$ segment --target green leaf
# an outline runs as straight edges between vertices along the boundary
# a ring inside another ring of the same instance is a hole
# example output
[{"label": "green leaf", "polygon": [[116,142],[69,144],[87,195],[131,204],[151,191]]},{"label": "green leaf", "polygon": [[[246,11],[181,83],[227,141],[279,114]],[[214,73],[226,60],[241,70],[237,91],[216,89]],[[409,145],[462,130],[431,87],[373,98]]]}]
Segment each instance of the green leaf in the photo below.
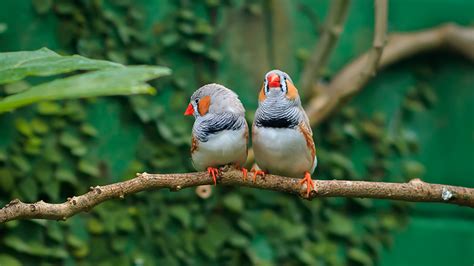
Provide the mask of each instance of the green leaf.
[{"label": "green leaf", "polygon": [[204,52],[205,48],[205,47],[204,43],[193,40],[187,43],[187,46],[189,50],[195,53],[200,53]]},{"label": "green leaf", "polygon": [[44,134],[48,132],[49,131],[49,127],[47,123],[46,124],[43,120],[36,118],[34,118],[31,122],[31,126],[34,132],[38,133],[39,134]]},{"label": "green leaf", "polygon": [[19,82],[9,83],[11,84],[6,84],[4,90],[6,94],[15,94],[24,91],[30,87],[30,85],[28,82],[22,81],[17,81]]},{"label": "green leaf", "polygon": [[9,96],[0,101],[0,113],[8,111],[30,104],[41,101],[103,96],[120,95],[127,95],[143,93],[154,93],[154,88],[143,82],[151,79],[170,74],[169,68],[146,66],[132,66],[122,68],[102,70],[78,75],[45,83],[32,87],[24,92]]},{"label": "green leaf", "polygon": [[30,171],[31,167],[30,163],[28,161],[25,157],[17,155],[15,155],[10,157],[11,162],[23,173]]},{"label": "green leaf", "polygon": [[15,126],[17,130],[21,133],[26,136],[32,136],[33,134],[33,130],[30,124],[23,118],[17,118],[15,121]]},{"label": "green leaf", "polygon": [[1,148],[0,149],[0,162],[4,161],[8,158],[7,157],[6,151]]},{"label": "green leaf", "polygon": [[20,266],[22,265],[20,261],[13,257],[7,254],[0,254],[0,266]]},{"label": "green leaf", "polygon": [[100,171],[97,164],[94,163],[94,162],[83,159],[81,160],[80,161],[78,167],[79,171],[94,177],[98,177],[100,175]]},{"label": "green leaf", "polygon": [[24,51],[0,53],[0,84],[7,83],[20,80],[28,76],[47,76],[79,70],[91,70],[109,68],[123,68],[123,65],[108,61],[89,59],[78,55],[68,56],[62,56],[46,48],[42,48],[34,51]]},{"label": "green leaf", "polygon": [[226,196],[223,201],[224,206],[231,210],[232,211],[239,213],[243,210],[244,206],[244,201],[243,203],[242,197],[236,194],[229,194],[231,195]]},{"label": "green leaf", "polygon": [[63,240],[64,242],[64,234],[59,224],[60,223],[52,222],[47,224],[48,228],[46,231],[49,237],[57,242],[62,243]]},{"label": "green leaf", "polygon": [[350,248],[348,251],[348,257],[353,260],[362,264],[363,265],[373,265],[373,263],[372,259],[367,253],[367,252],[359,248]]},{"label": "green leaf", "polygon": [[46,13],[51,9],[52,5],[52,0],[33,0],[32,3],[35,10],[38,14],[44,14]]},{"label": "green leaf", "polygon": [[51,199],[56,202],[59,198],[60,187],[59,186],[59,182],[52,182],[49,184],[43,185],[43,190],[49,197]]},{"label": "green leaf", "polygon": [[14,181],[15,179],[11,170],[8,169],[10,168],[0,168],[0,189],[6,192],[10,192],[13,187],[14,187],[15,183]]},{"label": "green leaf", "polygon": [[410,178],[419,178],[423,177],[424,173],[425,173],[425,169],[424,165],[419,162],[412,160],[408,160],[403,162],[402,167],[403,171],[405,175],[406,176]]},{"label": "green leaf", "polygon": [[62,133],[59,139],[59,142],[64,146],[71,149],[78,147],[83,146],[83,142],[76,136],[70,133],[66,132]]},{"label": "green leaf", "polygon": [[250,247],[252,252],[250,257],[254,264],[258,264],[262,262],[263,261],[273,261],[274,256],[274,250],[263,235],[259,235],[251,241]]},{"label": "green leaf", "polygon": [[32,202],[38,199],[38,197],[39,191],[38,193],[39,188],[38,184],[30,177],[26,177],[23,181],[18,184],[18,188],[22,196],[22,198],[24,198],[28,201]]},{"label": "green leaf", "polygon": [[92,219],[88,219],[87,223],[87,227],[90,233],[91,232],[93,234],[100,234],[104,232],[104,227],[101,221],[95,218],[90,218]]},{"label": "green leaf", "polygon": [[19,252],[32,255],[41,256],[46,256],[56,258],[66,258],[68,254],[64,249],[60,248],[55,248],[47,247],[41,243],[37,242],[27,242],[23,240],[16,236],[9,236],[5,237],[3,243],[7,246]]},{"label": "green leaf", "polygon": [[238,248],[244,248],[248,246],[249,245],[249,241],[244,235],[240,234],[235,234],[230,237],[229,242],[232,245]]},{"label": "green leaf", "polygon": [[76,235],[70,234],[66,237],[67,244],[74,248],[79,248],[84,245],[86,245],[86,243],[78,237]]},{"label": "green leaf", "polygon": [[341,236],[348,236],[352,234],[354,230],[354,226],[352,222],[348,217],[335,212],[328,212],[329,219],[328,228],[327,226],[328,231],[336,235]]},{"label": "green leaf", "polygon": [[60,104],[53,102],[48,101],[44,102],[40,102],[37,106],[38,112],[39,113],[43,115],[53,115],[58,114],[62,111],[62,107]]},{"label": "green leaf", "polygon": [[69,183],[73,185],[77,185],[78,184],[78,180],[76,178],[74,174],[70,169],[66,168],[60,168],[56,171],[55,176],[57,180]]},{"label": "green leaf", "polygon": [[189,210],[182,206],[174,206],[169,209],[170,215],[180,221],[185,228],[186,228],[190,225],[191,221],[191,216]]},{"label": "green leaf", "polygon": [[96,129],[90,124],[84,123],[86,124],[82,124],[80,128],[81,132],[88,136],[93,137],[97,136],[98,133]]}]

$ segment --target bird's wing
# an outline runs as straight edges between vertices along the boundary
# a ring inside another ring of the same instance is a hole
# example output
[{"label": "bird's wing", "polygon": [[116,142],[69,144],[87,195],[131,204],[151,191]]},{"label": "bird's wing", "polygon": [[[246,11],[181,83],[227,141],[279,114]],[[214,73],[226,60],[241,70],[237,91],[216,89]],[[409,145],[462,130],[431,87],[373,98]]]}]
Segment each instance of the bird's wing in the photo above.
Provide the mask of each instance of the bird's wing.
[{"label": "bird's wing", "polygon": [[313,159],[313,165],[311,173],[312,172],[313,172],[315,167],[316,167],[317,162],[316,155],[316,150],[313,138],[313,135],[309,120],[309,119],[303,108],[300,108],[300,109],[302,113],[302,121],[299,126],[299,130],[301,131],[305,139],[306,143],[307,146],[311,153],[311,155]]},{"label": "bird's wing", "polygon": [[313,135],[309,119],[305,111],[301,106],[300,109],[300,110],[302,114],[302,118],[304,126],[312,138]]}]

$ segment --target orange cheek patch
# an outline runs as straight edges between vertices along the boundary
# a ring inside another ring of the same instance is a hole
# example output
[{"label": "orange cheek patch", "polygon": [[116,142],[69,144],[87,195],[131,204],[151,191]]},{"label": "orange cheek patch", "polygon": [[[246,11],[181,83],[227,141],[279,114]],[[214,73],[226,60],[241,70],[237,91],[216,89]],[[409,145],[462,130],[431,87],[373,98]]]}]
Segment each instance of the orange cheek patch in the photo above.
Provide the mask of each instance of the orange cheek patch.
[{"label": "orange cheek patch", "polygon": [[266,98],[266,96],[264,92],[264,87],[263,84],[259,94],[259,102],[261,102],[265,100]]},{"label": "orange cheek patch", "polygon": [[206,114],[209,110],[210,103],[211,101],[211,97],[209,96],[205,96],[199,100],[198,107],[199,114],[202,116]]},{"label": "orange cheek patch", "polygon": [[297,98],[298,96],[298,92],[295,86],[290,82],[286,81],[287,87],[287,93],[286,97],[289,99],[293,100]]}]

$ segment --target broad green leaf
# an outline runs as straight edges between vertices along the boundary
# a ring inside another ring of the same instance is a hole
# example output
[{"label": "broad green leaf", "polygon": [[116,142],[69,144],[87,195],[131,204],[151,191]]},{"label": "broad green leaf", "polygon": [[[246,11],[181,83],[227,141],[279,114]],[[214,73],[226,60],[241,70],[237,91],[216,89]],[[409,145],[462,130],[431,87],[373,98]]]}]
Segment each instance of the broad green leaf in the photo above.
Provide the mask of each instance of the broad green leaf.
[{"label": "broad green leaf", "polygon": [[48,247],[38,242],[26,242],[16,236],[9,236],[4,239],[4,244],[9,247],[19,252],[32,255],[41,256],[47,256],[57,258],[63,258],[67,257],[67,253],[64,249],[57,247],[56,248],[52,247]]},{"label": "broad green leaf", "polygon": [[24,51],[0,53],[0,84],[14,82],[22,79],[28,76],[46,76],[70,72],[77,70],[91,70],[109,68],[123,68],[123,65],[108,61],[89,59],[78,55],[68,56],[62,56],[46,48],[42,48],[34,51]]},{"label": "broad green leaf", "polygon": [[122,68],[102,70],[78,75],[45,83],[32,87],[24,92],[9,96],[0,101],[0,113],[12,110],[22,106],[28,105],[39,101],[69,99],[89,97],[120,95],[127,95],[143,93],[154,93],[154,88],[143,82],[151,79],[170,74],[169,68],[146,66],[132,66]]},{"label": "broad green leaf", "polygon": [[4,85],[4,90],[6,94],[14,94],[27,90],[30,86],[31,85],[27,82],[22,80],[22,81],[15,82],[8,84]]},{"label": "broad green leaf", "polygon": [[4,266],[2,265],[9,266],[20,266],[22,265],[20,261],[13,257],[7,254],[0,254],[0,266]]}]

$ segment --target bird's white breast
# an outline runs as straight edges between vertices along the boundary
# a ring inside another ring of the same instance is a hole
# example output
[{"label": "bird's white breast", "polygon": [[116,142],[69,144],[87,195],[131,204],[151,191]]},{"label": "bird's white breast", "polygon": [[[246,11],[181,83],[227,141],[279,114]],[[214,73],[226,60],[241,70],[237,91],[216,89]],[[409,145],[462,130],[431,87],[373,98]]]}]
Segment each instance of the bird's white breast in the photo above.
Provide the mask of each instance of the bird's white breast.
[{"label": "bird's white breast", "polygon": [[192,154],[192,159],[196,170],[201,171],[211,166],[214,167],[230,164],[235,164],[241,166],[245,163],[247,156],[247,148],[246,127],[243,127],[238,130],[226,130],[210,135],[207,142],[198,142],[198,148]]},{"label": "bird's white breast", "polygon": [[298,129],[278,128],[254,127],[253,144],[254,151],[257,164],[263,171],[273,174],[295,177],[303,177],[306,171],[312,173],[316,165],[316,158],[312,158],[311,151],[307,146],[306,140],[301,132]]}]

